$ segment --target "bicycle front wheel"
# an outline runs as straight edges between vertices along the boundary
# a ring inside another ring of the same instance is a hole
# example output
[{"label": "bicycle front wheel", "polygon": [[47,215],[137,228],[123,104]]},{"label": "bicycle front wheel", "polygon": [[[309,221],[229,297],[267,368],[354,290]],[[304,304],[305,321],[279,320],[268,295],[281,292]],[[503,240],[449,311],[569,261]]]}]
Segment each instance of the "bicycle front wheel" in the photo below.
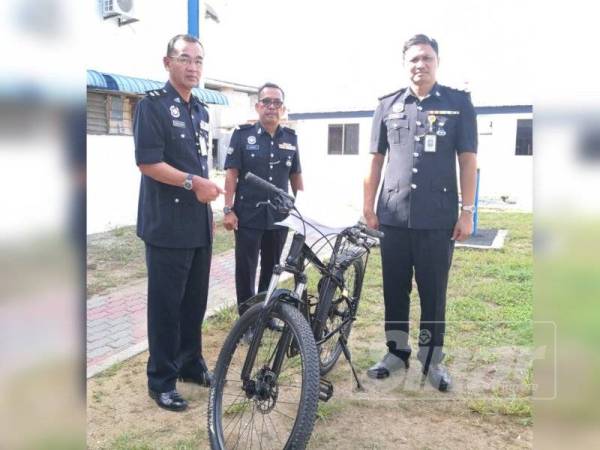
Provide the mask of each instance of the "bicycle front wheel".
[{"label": "bicycle front wheel", "polygon": [[[236,323],[225,341],[219,356],[209,397],[208,422],[211,449],[304,449],[309,439],[315,422],[319,388],[319,364],[315,341],[308,323],[298,310],[292,306],[281,302],[276,304],[269,317],[276,326],[265,328],[255,360],[250,373],[250,379],[242,380],[240,376],[250,347],[242,341],[243,334],[258,322],[262,305],[256,305],[247,310]],[[285,345],[280,370],[277,370],[276,354],[282,355],[281,347]]]}]

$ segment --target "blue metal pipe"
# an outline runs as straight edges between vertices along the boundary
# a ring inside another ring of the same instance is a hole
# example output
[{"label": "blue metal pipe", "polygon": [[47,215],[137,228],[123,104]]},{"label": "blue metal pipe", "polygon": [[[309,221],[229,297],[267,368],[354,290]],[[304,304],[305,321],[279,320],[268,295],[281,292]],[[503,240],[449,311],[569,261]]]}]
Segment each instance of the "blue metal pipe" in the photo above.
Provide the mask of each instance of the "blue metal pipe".
[{"label": "blue metal pipe", "polygon": [[200,35],[199,23],[200,13],[200,0],[188,0],[188,34],[194,36],[199,39]]},{"label": "blue metal pipe", "polygon": [[478,200],[479,196],[480,176],[480,170],[481,169],[477,168],[476,189],[474,205],[473,230],[473,236],[476,236],[477,232],[478,224]]}]

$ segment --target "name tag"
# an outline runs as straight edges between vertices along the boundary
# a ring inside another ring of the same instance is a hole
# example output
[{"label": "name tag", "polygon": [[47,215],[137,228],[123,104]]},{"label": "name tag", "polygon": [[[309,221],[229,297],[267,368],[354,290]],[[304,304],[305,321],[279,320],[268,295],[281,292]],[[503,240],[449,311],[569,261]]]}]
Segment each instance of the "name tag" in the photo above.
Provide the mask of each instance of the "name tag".
[{"label": "name tag", "polygon": [[456,110],[434,110],[432,111],[427,111],[428,114],[433,115],[460,115],[460,111]]},{"label": "name tag", "polygon": [[178,120],[173,120],[172,122],[173,126],[183,128],[185,128],[185,122]]},{"label": "name tag", "polygon": [[402,113],[392,113],[388,115],[387,115],[384,120],[401,119],[402,119],[406,118],[406,114]]},{"label": "name tag", "polygon": [[257,144],[247,144],[246,146],[246,150],[259,150],[259,145]]},{"label": "name tag", "polygon": [[297,147],[289,143],[280,143],[279,146],[280,149],[295,151]]}]

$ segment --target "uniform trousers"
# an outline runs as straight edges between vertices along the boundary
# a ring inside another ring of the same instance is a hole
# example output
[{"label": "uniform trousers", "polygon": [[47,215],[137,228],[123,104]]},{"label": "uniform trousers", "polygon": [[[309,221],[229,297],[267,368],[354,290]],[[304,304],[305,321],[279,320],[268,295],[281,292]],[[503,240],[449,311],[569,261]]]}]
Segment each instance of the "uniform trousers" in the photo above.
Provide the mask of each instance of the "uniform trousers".
[{"label": "uniform trousers", "polygon": [[288,232],[287,228],[268,230],[255,229],[241,226],[235,232],[235,256],[236,266],[235,271],[236,289],[238,308],[240,315],[244,313],[247,308],[241,304],[255,295],[256,275],[259,253],[261,259],[258,292],[267,291],[274,267],[279,262]]},{"label": "uniform trousers", "polygon": [[146,243],[146,261],[148,273],[148,339],[150,356],[147,365],[148,387],[157,392],[165,392],[175,389],[178,376],[196,376],[206,369],[202,354],[201,327],[206,310],[212,249],[211,246],[185,249],[157,247]]},{"label": "uniform trousers", "polygon": [[386,235],[381,240],[381,248],[383,283],[385,310],[385,322],[386,342],[390,352],[407,361],[411,353],[409,341],[409,316],[413,274],[417,285],[421,308],[418,359],[428,368],[430,364],[437,364],[444,358],[442,350],[444,341],[446,296],[449,270],[451,266],[454,246],[454,242],[451,238],[453,230],[429,230],[404,228],[380,225],[380,230]]}]

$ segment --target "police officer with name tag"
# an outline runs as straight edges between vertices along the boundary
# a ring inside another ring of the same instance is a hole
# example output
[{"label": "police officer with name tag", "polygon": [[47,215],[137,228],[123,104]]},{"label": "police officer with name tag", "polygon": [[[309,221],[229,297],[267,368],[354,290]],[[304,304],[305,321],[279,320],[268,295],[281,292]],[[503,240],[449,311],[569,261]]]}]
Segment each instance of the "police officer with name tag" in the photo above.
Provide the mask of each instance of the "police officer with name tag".
[{"label": "police officer with name tag", "polygon": [[210,203],[223,193],[221,188],[208,179],[207,150],[209,116],[205,104],[192,94],[192,89],[197,86],[202,72],[204,49],[198,39],[189,35],[177,35],[169,41],[163,63],[169,74],[169,79],[164,88],[150,91],[135,109],[134,132],[136,162],[142,174],[138,210],[137,234],[145,242],[148,279],[148,333],[149,357],[147,368],[149,394],[161,408],[173,411],[182,411],[189,405],[176,390],[177,378],[207,387],[212,379],[202,356],[201,327],[206,309],[211,258],[213,221]]},{"label": "police officer with name tag", "polygon": [[[373,155],[364,184],[364,215],[368,226],[382,230],[385,235],[381,242],[382,269],[385,310],[385,332],[388,352],[383,359],[367,370],[371,378],[384,378],[401,369],[408,369],[411,350],[409,343],[409,311],[413,274],[417,284],[421,307],[418,359],[422,365],[422,371],[433,386],[441,391],[450,390],[452,382],[447,369],[442,365],[445,328],[446,291],[455,241],[462,241],[471,234],[476,180],[477,129],[475,112],[468,93],[438,84],[435,77],[438,64],[438,43],[420,33],[409,39],[403,46],[404,66],[410,80],[409,86],[382,97],[374,115],[370,150]],[[459,215],[456,168],[458,158],[462,204]],[[385,171],[375,212],[375,198],[384,165]]]},{"label": "police officer with name tag", "polygon": [[288,229],[274,224],[284,218],[270,206],[270,194],[254,187],[244,180],[245,173],[251,172],[287,192],[289,183],[294,194],[299,190],[303,190],[303,184],[297,138],[295,130],[280,125],[280,120],[285,111],[283,90],[277,84],[267,83],[258,89],[258,101],[255,106],[259,119],[257,123],[241,125],[233,132],[225,164],[226,172],[225,188],[224,225],[226,229],[235,231],[235,271],[237,302],[240,315],[246,310],[244,302],[255,295],[256,274],[259,254],[261,259],[258,292],[267,290],[274,266],[279,262],[287,234]]}]

